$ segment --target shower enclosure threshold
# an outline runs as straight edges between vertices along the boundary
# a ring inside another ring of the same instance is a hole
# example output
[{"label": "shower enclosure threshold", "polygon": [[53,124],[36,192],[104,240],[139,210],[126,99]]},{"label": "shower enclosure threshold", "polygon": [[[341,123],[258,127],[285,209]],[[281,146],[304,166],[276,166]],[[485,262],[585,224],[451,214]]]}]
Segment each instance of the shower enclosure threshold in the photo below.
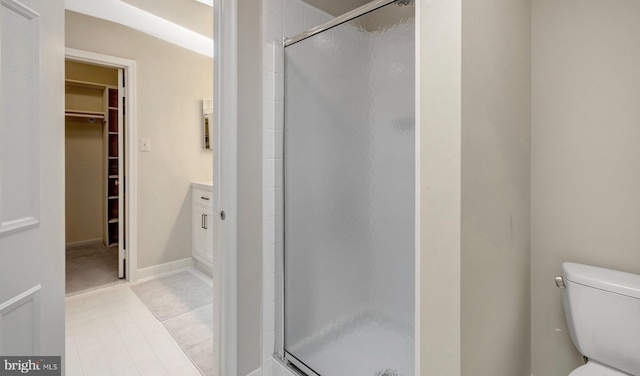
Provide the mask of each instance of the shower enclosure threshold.
[{"label": "shower enclosure threshold", "polygon": [[292,371],[302,376],[320,376],[297,359],[286,351],[284,357],[284,362],[287,367]]},{"label": "shower enclosure threshold", "polygon": [[[331,336],[312,345],[294,350],[299,357],[306,360],[308,366],[290,353],[285,350],[283,363],[294,366],[289,369],[295,368],[298,374],[304,376],[340,376],[349,375],[378,376],[409,376],[414,374],[413,359],[414,338],[410,332],[397,329],[394,323],[383,320],[367,320],[345,328],[341,335]],[[315,365],[323,365],[322,373],[317,373],[308,367]],[[343,354],[353,354],[347,358]]]}]

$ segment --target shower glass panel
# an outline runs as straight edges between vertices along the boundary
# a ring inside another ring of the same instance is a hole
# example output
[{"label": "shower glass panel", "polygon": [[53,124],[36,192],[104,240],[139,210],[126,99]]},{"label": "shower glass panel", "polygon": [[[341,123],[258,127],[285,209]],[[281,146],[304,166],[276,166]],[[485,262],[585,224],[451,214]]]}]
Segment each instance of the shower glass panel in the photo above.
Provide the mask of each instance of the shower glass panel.
[{"label": "shower glass panel", "polygon": [[306,373],[327,376],[414,376],[415,138],[414,2],[403,1],[388,4],[294,43],[285,44],[284,55],[285,86],[284,146],[284,358]]}]

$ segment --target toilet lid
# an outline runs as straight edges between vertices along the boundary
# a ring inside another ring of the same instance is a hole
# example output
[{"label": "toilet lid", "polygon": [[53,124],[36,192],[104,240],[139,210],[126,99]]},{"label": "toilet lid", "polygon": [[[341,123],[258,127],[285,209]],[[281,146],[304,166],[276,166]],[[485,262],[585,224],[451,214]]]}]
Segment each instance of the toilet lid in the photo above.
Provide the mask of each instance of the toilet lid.
[{"label": "toilet lid", "polygon": [[576,369],[569,374],[569,376],[625,376],[629,374],[592,362],[588,362],[588,363]]}]

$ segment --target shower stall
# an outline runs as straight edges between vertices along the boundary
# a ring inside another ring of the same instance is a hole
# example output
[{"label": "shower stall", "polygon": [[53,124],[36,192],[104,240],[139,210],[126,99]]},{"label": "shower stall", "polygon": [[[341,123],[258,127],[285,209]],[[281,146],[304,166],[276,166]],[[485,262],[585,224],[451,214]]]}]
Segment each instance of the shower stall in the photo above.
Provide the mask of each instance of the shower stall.
[{"label": "shower stall", "polygon": [[276,348],[277,355],[292,368],[304,374],[326,376],[414,376],[415,350],[414,328],[415,294],[415,29],[413,1],[386,1],[373,2],[310,31],[284,41],[284,101],[282,225],[281,279],[280,336]]}]

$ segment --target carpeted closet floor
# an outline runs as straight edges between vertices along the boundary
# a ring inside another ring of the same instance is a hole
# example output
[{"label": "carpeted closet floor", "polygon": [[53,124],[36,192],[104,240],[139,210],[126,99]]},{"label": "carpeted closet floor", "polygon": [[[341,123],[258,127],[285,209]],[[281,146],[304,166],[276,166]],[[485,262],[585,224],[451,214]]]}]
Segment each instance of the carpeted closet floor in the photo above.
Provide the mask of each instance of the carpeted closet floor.
[{"label": "carpeted closet floor", "polygon": [[66,252],[66,294],[87,290],[119,281],[118,274],[118,246],[106,247],[100,242],[81,246],[67,247]]}]

